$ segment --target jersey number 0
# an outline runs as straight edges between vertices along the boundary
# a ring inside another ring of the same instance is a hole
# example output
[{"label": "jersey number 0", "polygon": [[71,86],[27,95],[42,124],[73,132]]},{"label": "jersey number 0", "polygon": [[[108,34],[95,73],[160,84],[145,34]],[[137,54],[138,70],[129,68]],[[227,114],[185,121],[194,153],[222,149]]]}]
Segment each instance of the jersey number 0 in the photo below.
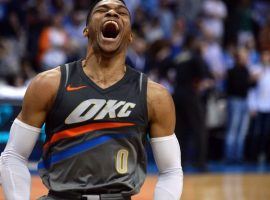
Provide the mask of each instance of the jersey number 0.
[{"label": "jersey number 0", "polygon": [[128,160],[129,152],[126,150],[124,149],[122,149],[117,152],[116,161],[116,171],[120,174],[124,174],[128,172]]}]

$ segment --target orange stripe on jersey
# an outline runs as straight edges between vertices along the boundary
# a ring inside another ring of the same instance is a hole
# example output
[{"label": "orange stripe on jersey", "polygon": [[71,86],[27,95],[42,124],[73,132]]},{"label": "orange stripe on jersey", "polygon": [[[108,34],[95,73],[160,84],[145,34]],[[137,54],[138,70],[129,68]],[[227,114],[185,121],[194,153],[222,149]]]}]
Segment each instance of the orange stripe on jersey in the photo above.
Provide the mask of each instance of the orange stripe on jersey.
[{"label": "orange stripe on jersey", "polygon": [[78,127],[69,129],[55,133],[49,141],[45,144],[43,148],[46,149],[51,145],[56,142],[62,139],[64,139],[78,136],[91,131],[101,130],[103,129],[116,128],[123,127],[132,126],[136,125],[134,123],[130,123],[118,122],[106,122],[102,123],[94,123]]}]

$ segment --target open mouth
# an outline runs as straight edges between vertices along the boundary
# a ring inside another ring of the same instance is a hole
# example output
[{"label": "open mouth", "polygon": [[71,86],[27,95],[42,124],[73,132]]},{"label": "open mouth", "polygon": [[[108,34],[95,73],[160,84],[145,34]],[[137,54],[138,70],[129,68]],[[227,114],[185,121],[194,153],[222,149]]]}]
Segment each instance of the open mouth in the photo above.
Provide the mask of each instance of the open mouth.
[{"label": "open mouth", "polygon": [[114,21],[108,21],[104,23],[102,29],[102,34],[104,38],[115,39],[118,35],[120,31],[118,24]]}]

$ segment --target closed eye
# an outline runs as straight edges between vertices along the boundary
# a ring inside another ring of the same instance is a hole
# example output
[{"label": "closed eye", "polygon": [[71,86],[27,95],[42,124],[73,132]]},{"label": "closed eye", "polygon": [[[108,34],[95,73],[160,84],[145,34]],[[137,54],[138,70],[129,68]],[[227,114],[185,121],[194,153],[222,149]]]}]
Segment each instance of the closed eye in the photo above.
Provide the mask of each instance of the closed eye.
[{"label": "closed eye", "polygon": [[129,14],[125,11],[118,11],[119,14],[124,16]]},{"label": "closed eye", "polygon": [[[124,16],[129,15],[129,13],[126,7],[121,5],[119,5],[116,9],[115,7],[115,11],[120,15]],[[108,11],[113,8],[111,8],[107,5],[101,5],[100,7],[95,9],[94,12],[95,13],[103,13],[108,12]]]},{"label": "closed eye", "polygon": [[96,9],[94,13],[103,13],[107,12],[107,9],[103,8],[99,8],[101,9]]}]

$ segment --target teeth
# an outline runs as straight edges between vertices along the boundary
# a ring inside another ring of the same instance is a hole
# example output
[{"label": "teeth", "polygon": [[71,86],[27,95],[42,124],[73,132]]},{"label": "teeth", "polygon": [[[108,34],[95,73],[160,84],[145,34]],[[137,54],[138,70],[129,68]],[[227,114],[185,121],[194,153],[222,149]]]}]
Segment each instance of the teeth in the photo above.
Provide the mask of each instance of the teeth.
[{"label": "teeth", "polygon": [[105,21],[104,26],[105,26],[110,23],[114,24],[118,31],[119,29],[119,28],[118,24],[114,21],[111,20],[106,22]]}]

